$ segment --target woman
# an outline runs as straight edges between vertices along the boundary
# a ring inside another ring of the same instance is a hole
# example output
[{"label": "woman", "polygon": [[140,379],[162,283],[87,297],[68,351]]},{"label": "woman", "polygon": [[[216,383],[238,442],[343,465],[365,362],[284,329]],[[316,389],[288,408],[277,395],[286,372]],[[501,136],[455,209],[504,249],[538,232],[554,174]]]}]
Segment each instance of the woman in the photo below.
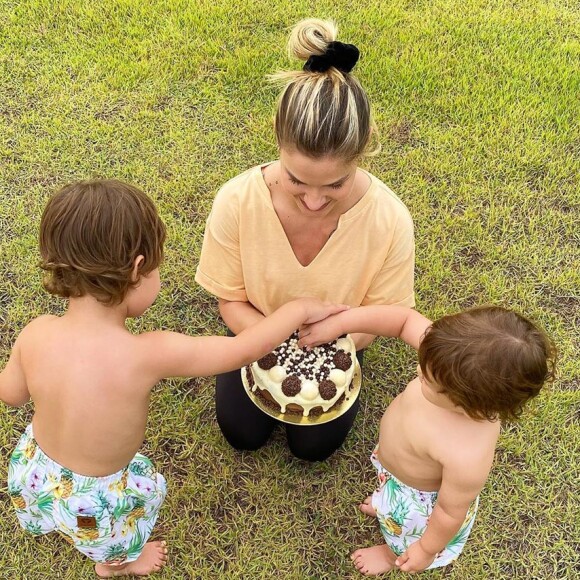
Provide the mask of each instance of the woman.
[{"label": "woman", "polygon": [[[414,259],[413,223],[405,206],[387,186],[357,166],[362,156],[369,155],[374,128],[367,96],[351,71],[360,56],[357,47],[336,41],[336,28],[332,22],[311,19],[300,22],[292,31],[289,42],[289,53],[306,62],[302,71],[278,73],[275,78],[285,83],[274,118],[280,160],[253,168],[226,183],[217,194],[207,223],[196,281],[219,299],[220,314],[232,333],[240,332],[294,297],[309,296],[353,306],[372,304],[399,304],[414,307],[413,279]],[[236,449],[257,449],[267,441],[277,422],[254,405],[244,390],[239,371],[216,377],[216,407],[218,422],[226,439]],[[358,400],[345,414],[321,426],[286,425],[289,447],[295,456],[312,461],[325,460],[344,442],[359,408]],[[362,350],[375,338],[370,335],[354,335],[354,339],[362,368]]]}]

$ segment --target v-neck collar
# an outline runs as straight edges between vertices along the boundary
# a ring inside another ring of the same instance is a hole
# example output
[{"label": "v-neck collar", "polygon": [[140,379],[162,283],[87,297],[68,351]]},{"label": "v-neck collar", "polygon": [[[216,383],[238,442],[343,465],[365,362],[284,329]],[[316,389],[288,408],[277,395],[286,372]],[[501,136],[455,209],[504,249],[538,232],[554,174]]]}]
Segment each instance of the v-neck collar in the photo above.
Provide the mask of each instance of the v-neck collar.
[{"label": "v-neck collar", "polygon": [[374,185],[374,178],[371,174],[364,170],[359,168],[369,179],[369,184],[365,192],[355,205],[339,216],[336,228],[316,255],[307,265],[303,265],[297,257],[293,249],[278,215],[273,205],[271,193],[265,181],[262,170],[277,161],[271,161],[254,168],[254,176],[258,183],[259,190],[268,207],[272,211],[281,235],[285,240],[289,252],[298,266],[303,269],[306,269],[313,265],[335,237],[342,224],[353,219],[357,215],[368,206],[371,200],[371,191]]}]

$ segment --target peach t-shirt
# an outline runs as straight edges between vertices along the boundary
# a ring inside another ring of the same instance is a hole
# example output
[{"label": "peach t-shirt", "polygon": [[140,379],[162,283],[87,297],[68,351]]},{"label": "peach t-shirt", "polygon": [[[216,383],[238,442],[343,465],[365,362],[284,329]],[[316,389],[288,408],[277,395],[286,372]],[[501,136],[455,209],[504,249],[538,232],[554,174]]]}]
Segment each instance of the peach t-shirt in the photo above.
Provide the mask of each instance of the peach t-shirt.
[{"label": "peach t-shirt", "polygon": [[201,255],[195,280],[210,293],[229,301],[248,301],[266,316],[295,297],[312,297],[353,306],[384,303],[414,306],[414,244],[412,220],[406,207],[386,185],[367,172],[372,184],[355,206],[340,216],[337,228],[312,262],[304,267],[296,258],[273,206],[270,193],[261,173],[262,166],[257,166],[228,181],[217,194],[207,221]]}]

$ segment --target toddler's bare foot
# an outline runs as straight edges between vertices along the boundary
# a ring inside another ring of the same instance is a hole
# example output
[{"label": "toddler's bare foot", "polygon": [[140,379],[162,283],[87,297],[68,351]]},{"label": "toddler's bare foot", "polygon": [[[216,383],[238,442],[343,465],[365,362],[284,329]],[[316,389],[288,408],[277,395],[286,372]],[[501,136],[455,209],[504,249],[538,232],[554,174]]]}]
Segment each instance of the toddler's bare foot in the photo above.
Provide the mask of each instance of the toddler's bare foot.
[{"label": "toddler's bare foot", "polygon": [[376,511],[372,506],[371,499],[372,501],[372,496],[368,496],[359,506],[359,509],[365,514],[374,517],[378,516],[377,515]]},{"label": "toddler's bare foot", "polygon": [[160,570],[167,562],[167,550],[165,541],[156,541],[146,543],[139,557],[134,561],[127,564],[118,566],[102,564],[96,564],[95,569],[98,576],[104,578],[128,575],[146,576]]},{"label": "toddler's bare foot", "polygon": [[385,573],[395,568],[395,564],[396,556],[386,544],[382,544],[368,548],[357,549],[351,556],[354,564],[361,573],[365,575],[376,575]]}]

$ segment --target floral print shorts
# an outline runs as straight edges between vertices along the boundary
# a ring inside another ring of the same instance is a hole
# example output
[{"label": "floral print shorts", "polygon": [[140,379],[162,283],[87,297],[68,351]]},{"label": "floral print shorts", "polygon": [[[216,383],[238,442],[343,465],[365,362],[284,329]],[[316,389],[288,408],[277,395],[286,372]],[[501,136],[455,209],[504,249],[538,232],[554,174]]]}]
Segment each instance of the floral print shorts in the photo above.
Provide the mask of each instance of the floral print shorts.
[{"label": "floral print shorts", "polygon": [[49,458],[38,446],[33,437],[32,425],[28,425],[10,459],[8,478],[9,493],[20,523],[23,528],[36,535],[46,534],[53,531],[59,532],[81,552],[96,562],[108,564],[121,564],[133,561],[138,558],[151,533],[166,494],[166,483],[164,477],[156,472],[151,461],[143,455],[137,453],[128,466],[116,473],[105,477],[92,477],[77,475]]},{"label": "floral print shorts", "polygon": [[[428,521],[437,500],[437,492],[423,492],[408,486],[400,481],[382,466],[377,456],[378,450],[378,445],[371,455],[371,462],[377,468],[379,486],[373,494],[371,503],[376,512],[381,530],[387,545],[397,556],[402,554],[411,544],[420,539],[427,527]],[[470,505],[463,524],[455,536],[437,556],[428,569],[440,567],[447,565],[457,558],[463,549],[473,525],[479,501],[478,496]]]}]

